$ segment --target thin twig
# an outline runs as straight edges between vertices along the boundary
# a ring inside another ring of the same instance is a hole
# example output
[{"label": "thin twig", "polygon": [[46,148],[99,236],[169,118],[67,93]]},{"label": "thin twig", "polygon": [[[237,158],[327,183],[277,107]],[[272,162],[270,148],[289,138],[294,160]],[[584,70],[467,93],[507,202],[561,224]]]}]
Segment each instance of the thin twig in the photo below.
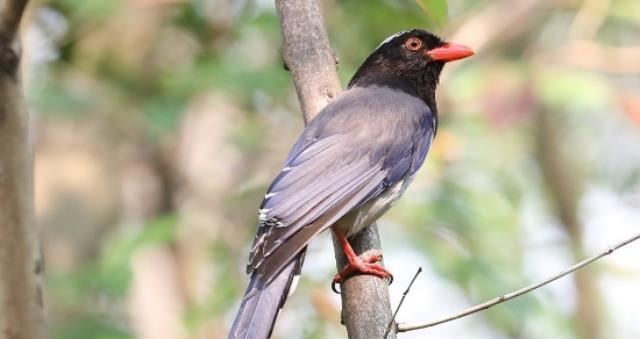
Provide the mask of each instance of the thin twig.
[{"label": "thin twig", "polygon": [[403,294],[399,303],[394,312],[392,316],[392,318],[387,327],[384,334],[383,338],[386,339],[389,333],[397,315],[403,303],[411,288],[419,274],[422,272],[422,267],[419,267]]},{"label": "thin twig", "polygon": [[633,242],[640,239],[640,233],[633,236],[610,247],[604,251],[596,255],[586,259],[542,281],[504,295],[495,298],[439,320],[421,324],[399,324],[397,328],[397,332],[404,332],[431,327],[454,320],[458,319],[489,308],[493,306],[520,296],[552,282],[590,264],[595,261],[612,253],[616,250]]}]

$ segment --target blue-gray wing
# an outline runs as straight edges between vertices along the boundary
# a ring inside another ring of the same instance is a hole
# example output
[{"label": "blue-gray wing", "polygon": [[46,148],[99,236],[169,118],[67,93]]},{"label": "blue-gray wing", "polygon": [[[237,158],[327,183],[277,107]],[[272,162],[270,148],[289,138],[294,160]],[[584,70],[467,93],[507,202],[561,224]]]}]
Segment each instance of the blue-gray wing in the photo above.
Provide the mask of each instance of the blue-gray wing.
[{"label": "blue-gray wing", "polygon": [[301,250],[306,246],[310,239],[352,210],[376,197],[386,189],[408,176],[413,175],[424,161],[435,131],[435,119],[429,108],[416,98],[387,88],[366,89],[354,88],[345,92],[314,119],[307,127],[290,153],[283,169],[270,186],[260,208],[260,226],[252,248],[247,269],[250,273],[256,271],[263,281],[269,281]]}]

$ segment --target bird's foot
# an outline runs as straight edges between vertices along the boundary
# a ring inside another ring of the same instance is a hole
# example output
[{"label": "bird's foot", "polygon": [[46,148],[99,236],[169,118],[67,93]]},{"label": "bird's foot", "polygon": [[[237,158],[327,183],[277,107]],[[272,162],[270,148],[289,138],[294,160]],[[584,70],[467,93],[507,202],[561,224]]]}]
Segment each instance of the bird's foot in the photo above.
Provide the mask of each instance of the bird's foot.
[{"label": "bird's foot", "polygon": [[376,262],[382,261],[382,255],[377,254],[365,259],[363,259],[357,256],[353,257],[347,256],[349,263],[337,274],[333,278],[331,287],[335,293],[340,294],[336,287],[337,284],[341,284],[346,278],[356,273],[371,275],[390,280],[390,285],[393,281],[393,275],[381,265]]}]

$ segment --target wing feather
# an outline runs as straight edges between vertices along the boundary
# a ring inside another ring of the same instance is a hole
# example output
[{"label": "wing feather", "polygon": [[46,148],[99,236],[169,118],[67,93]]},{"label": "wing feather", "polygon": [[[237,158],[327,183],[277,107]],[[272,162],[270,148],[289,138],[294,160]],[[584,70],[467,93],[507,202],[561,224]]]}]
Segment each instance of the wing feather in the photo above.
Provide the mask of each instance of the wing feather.
[{"label": "wing feather", "polygon": [[[337,191],[343,191],[355,185],[360,180],[366,179],[369,175],[369,171],[375,170],[375,168],[369,168],[370,165],[368,159],[362,159],[344,167],[344,171],[331,175],[327,175],[322,178],[318,178],[317,182],[310,185],[295,195],[301,197],[293,201],[288,201],[287,208],[281,210],[280,206],[277,207],[278,215],[282,216],[283,223],[292,223],[297,221],[310,210],[315,207],[328,196],[333,194]],[[377,167],[378,171],[381,168]]]},{"label": "wing feather", "polygon": [[[282,170],[271,185],[260,208],[260,225],[250,255],[247,272],[255,272],[266,281],[271,280],[308,243],[311,238],[352,210],[374,198],[405,177],[413,175],[423,161],[435,132],[434,115],[424,103],[417,98],[386,88],[369,88],[365,91],[354,87],[334,101],[309,124],[291,151]],[[384,109],[392,109],[391,114],[371,114]]]},{"label": "wing feather", "polygon": [[379,182],[384,179],[384,172],[378,172],[370,181],[365,183],[359,190],[352,191],[350,195],[343,199],[330,210],[325,213],[311,224],[307,225],[302,228],[286,241],[281,244],[271,255],[264,258],[262,265],[257,268],[258,275],[265,281],[269,281],[275,277],[278,273],[299,251],[305,247],[310,239],[334,223],[360,203],[367,195],[371,191],[375,189]]},{"label": "wing feather", "polygon": [[[275,230],[279,233],[276,234],[277,238],[285,241],[289,239],[293,234],[297,232],[299,227],[303,227],[312,222],[355,192],[362,190],[366,183],[373,181],[381,171],[379,167],[368,170],[360,176],[344,185],[339,187],[329,194],[319,195],[316,199],[318,203],[314,206],[306,210],[307,212],[296,218],[294,227],[285,227]],[[266,241],[266,247],[267,249],[276,247]],[[267,256],[271,254],[272,250],[264,251]],[[379,180],[376,184],[380,184]],[[381,181],[384,177],[382,175]]]}]

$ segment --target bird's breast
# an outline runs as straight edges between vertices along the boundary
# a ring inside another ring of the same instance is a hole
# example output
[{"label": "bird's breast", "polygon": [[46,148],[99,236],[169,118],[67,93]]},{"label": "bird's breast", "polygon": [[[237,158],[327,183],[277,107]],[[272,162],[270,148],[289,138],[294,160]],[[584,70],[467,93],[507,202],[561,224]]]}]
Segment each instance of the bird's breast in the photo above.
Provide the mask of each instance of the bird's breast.
[{"label": "bird's breast", "polygon": [[374,222],[384,214],[387,210],[393,206],[406,190],[408,186],[412,181],[414,176],[409,176],[393,185],[388,188],[375,198],[369,201],[347,214],[336,223],[336,226],[348,237],[355,235],[367,226]]}]

